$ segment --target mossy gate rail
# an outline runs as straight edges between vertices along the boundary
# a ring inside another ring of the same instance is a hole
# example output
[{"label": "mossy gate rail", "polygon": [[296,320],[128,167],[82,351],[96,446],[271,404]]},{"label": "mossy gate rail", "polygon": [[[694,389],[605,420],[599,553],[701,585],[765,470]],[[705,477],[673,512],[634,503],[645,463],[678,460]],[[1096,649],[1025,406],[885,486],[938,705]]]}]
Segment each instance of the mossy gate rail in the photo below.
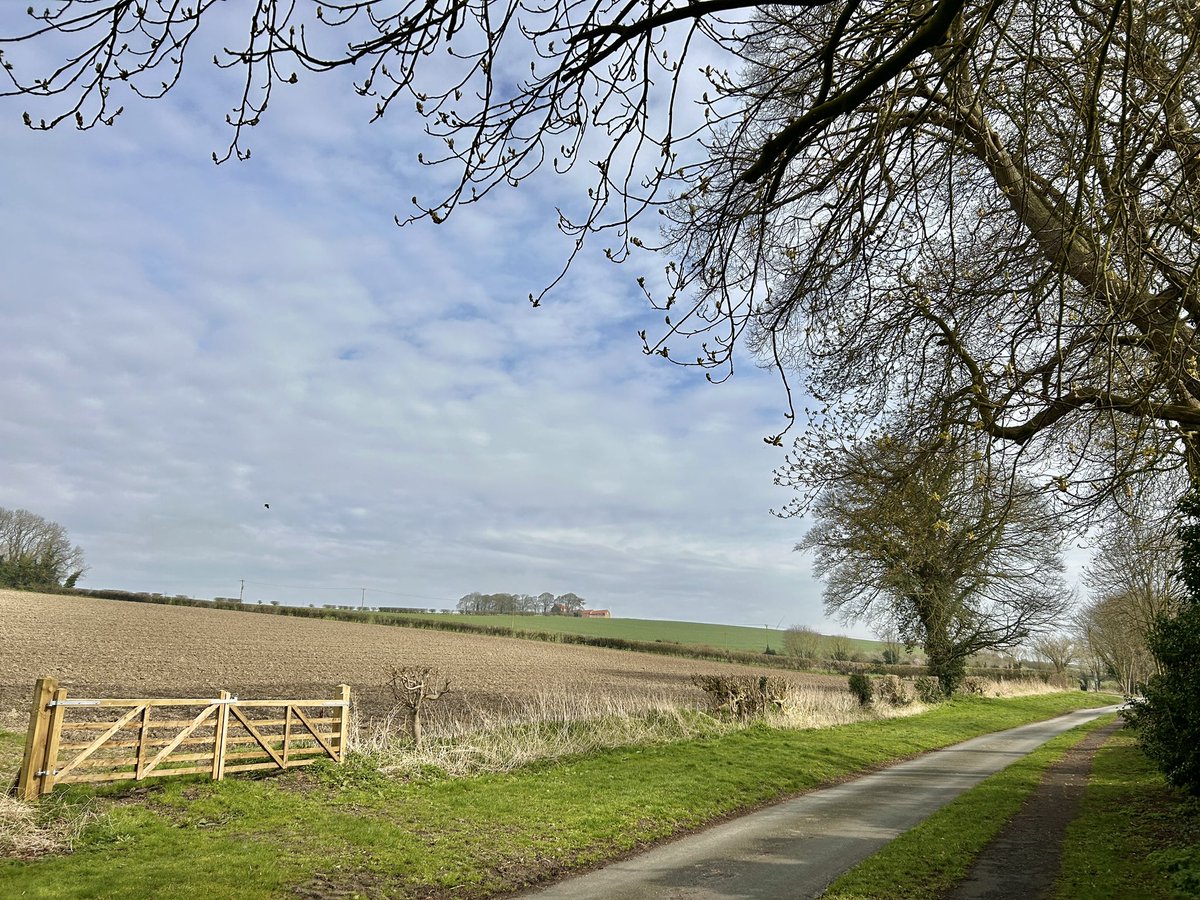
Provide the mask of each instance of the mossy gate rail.
[{"label": "mossy gate rail", "polygon": [[42,677],[36,683],[23,760],[15,787],[18,798],[28,801],[51,792],[56,784],[144,779],[177,775],[208,774],[217,781],[231,773],[305,766],[325,757],[341,763],[348,736],[350,688],[340,684],[340,697],[332,699],[276,699],[242,700],[223,690],[212,699],[149,698],[133,699],[71,699],[52,677]]}]

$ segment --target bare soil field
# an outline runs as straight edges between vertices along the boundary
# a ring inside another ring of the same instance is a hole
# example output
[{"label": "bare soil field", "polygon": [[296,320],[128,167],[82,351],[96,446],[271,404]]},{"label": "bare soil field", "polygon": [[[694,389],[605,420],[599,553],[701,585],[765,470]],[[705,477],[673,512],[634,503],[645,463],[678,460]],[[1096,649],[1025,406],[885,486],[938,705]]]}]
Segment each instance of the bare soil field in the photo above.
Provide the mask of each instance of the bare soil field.
[{"label": "bare soil field", "polygon": [[[52,675],[75,696],[205,697],[225,688],[240,697],[334,696],[339,682],[349,684],[361,713],[370,718],[393,705],[383,677],[390,665],[435,665],[451,677],[459,703],[482,705],[546,696],[628,697],[642,695],[696,702],[701,694],[690,682],[696,672],[760,673],[752,667],[623,651],[505,638],[240,612],[0,590],[0,724],[23,727],[34,682],[40,675]],[[844,678],[788,673],[788,680],[844,692]]]}]

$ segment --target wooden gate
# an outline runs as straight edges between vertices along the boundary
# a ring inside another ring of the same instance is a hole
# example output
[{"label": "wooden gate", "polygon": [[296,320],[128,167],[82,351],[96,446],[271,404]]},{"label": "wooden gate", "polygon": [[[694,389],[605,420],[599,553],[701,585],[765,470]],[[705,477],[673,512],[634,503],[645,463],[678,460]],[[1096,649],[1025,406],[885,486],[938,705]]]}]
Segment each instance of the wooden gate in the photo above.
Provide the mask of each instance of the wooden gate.
[{"label": "wooden gate", "polygon": [[71,699],[53,678],[45,677],[36,682],[24,757],[16,787],[18,796],[26,801],[51,792],[56,784],[111,781],[208,773],[217,781],[232,773],[304,766],[326,757],[341,763],[348,735],[349,687],[341,684],[338,699],[288,699],[242,700],[224,691],[212,699],[145,698],[139,699]]}]

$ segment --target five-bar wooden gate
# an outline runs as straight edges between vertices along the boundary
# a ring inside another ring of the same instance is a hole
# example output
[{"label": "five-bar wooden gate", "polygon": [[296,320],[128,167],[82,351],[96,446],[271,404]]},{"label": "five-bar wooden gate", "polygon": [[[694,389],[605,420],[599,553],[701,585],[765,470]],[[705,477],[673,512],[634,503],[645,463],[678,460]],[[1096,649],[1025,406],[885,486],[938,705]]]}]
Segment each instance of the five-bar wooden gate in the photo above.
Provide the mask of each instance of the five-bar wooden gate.
[{"label": "five-bar wooden gate", "polygon": [[304,766],[326,757],[341,763],[348,735],[349,687],[341,684],[339,699],[242,700],[223,691],[213,699],[144,698],[140,699],[71,699],[53,678],[45,677],[36,682],[24,757],[16,787],[19,798],[27,801],[50,792],[59,783],[110,781],[206,773],[218,781],[230,773]]}]

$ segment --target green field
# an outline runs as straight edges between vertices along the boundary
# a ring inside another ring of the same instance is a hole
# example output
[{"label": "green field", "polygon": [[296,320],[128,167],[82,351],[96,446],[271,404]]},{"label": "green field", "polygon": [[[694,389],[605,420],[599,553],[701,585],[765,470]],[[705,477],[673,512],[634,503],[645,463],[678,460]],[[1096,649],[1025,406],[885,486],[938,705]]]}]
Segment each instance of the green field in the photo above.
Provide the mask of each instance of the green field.
[{"label": "green field", "polygon": [[[772,650],[782,652],[784,630],[762,626],[743,626],[626,618],[600,619],[533,615],[393,614],[399,619],[413,619],[457,622],[534,632],[575,634],[593,637],[609,637],[639,641],[708,646],[717,648],[762,653],[768,645]],[[878,654],[883,646],[876,641],[844,637],[853,652]]]}]

